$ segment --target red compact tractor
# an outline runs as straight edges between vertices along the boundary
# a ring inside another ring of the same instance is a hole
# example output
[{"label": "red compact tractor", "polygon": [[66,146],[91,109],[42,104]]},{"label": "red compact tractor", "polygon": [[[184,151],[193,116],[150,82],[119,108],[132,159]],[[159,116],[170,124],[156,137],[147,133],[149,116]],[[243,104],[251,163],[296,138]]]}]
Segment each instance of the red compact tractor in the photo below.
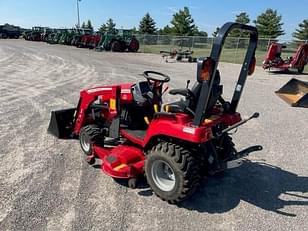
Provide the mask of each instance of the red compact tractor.
[{"label": "red compact tractor", "polygon": [[284,60],[281,58],[281,54],[282,48],[286,48],[286,46],[275,42],[273,42],[269,47],[264,61],[263,62],[263,68],[265,69],[269,69],[273,68],[283,70],[293,69],[297,69],[299,73],[302,73],[306,64],[308,63],[308,44],[303,44],[299,46],[295,54],[291,57]]},{"label": "red compact tractor", "polygon": [[[210,57],[197,61],[197,81],[191,89],[188,80],[186,88],[170,90],[170,94],[183,96],[182,100],[173,103],[162,105],[162,95],[168,89],[163,85],[171,79],[162,73],[151,71],[144,71],[145,82],[101,86],[81,91],[77,108],[68,109],[52,112],[48,131],[59,138],[79,138],[81,147],[89,163],[94,164],[96,157],[102,160],[101,170],[113,178],[123,178],[128,179],[128,185],[132,188],[136,187],[137,177],[145,175],[149,185],[156,195],[170,203],[176,203],[189,197],[195,191],[203,176],[239,166],[241,162],[240,158],[246,156],[253,151],[262,150],[261,146],[252,146],[238,153],[228,132],[260,114],[255,113],[249,119],[242,119],[240,114],[236,111],[245,83],[248,74],[252,74],[255,64],[255,50],[257,45],[258,35],[255,27],[234,23],[226,23],[220,30],[214,42]],[[227,35],[234,28],[250,31],[250,41],[245,58],[231,102],[224,100],[222,96],[223,87],[220,83],[220,74],[217,68],[223,44]]]}]

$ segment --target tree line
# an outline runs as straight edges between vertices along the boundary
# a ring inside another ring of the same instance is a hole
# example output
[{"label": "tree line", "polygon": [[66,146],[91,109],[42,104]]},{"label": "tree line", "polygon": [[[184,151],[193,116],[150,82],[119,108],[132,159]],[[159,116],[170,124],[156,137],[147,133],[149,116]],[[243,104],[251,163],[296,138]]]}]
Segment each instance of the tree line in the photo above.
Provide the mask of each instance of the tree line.
[{"label": "tree line", "polygon": [[[200,30],[195,23],[188,7],[184,7],[184,8],[173,14],[170,24],[160,29],[156,27],[156,23],[149,13],[147,12],[141,20],[140,19],[138,30],[136,27],[132,28],[133,33],[138,34],[163,35],[199,36],[208,36],[207,32]],[[282,28],[283,24],[281,15],[279,15],[277,11],[269,8],[258,16],[253,22],[257,28],[259,33],[259,37],[262,38],[276,39],[280,36],[286,34]],[[301,40],[308,40],[308,19],[304,19],[298,26],[292,35],[295,38]],[[112,18],[109,18],[106,23],[102,24],[98,31],[102,33],[112,31],[116,28],[116,24]],[[249,24],[251,21],[248,14],[246,12],[242,12],[235,16],[235,22],[245,24]],[[235,29],[230,34],[231,37],[246,37],[249,35],[241,30]],[[92,23],[89,19],[86,24],[84,21],[81,28],[93,29]],[[219,28],[218,26],[211,35],[216,38]]]}]

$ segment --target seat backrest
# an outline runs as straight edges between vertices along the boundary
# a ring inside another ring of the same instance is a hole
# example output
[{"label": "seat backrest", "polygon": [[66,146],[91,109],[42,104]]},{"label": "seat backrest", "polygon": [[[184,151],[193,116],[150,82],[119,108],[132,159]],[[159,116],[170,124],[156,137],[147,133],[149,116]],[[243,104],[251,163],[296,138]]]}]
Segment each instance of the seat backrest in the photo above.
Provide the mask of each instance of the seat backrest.
[{"label": "seat backrest", "polygon": [[[215,78],[211,92],[210,100],[207,107],[205,111],[206,114],[208,114],[216,104],[219,98],[222,94],[223,87],[224,86],[220,85],[220,74],[219,70],[216,70]],[[194,95],[194,99],[193,100],[189,100],[188,105],[188,106],[191,110],[195,112],[196,110],[197,105],[199,97],[200,97],[201,86],[202,84],[201,83],[197,81],[191,89],[191,91]]]}]

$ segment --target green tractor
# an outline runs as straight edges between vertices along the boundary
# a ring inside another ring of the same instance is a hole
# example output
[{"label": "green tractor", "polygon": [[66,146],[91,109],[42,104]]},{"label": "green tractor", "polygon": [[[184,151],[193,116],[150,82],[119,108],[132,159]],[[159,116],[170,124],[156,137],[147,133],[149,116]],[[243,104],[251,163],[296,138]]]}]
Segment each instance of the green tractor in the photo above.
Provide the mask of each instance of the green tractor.
[{"label": "green tractor", "polygon": [[36,27],[32,27],[32,30],[27,32],[28,33],[26,33],[24,38],[27,40],[32,41],[43,41],[43,36],[42,36],[45,32],[47,29],[47,27],[46,27],[34,26]]},{"label": "green tractor", "polygon": [[123,29],[116,29],[114,30],[109,32],[105,32],[105,34],[101,36],[101,39],[98,46],[97,45],[97,50],[103,50],[117,52],[129,51],[130,52],[137,52],[139,48],[139,42],[134,35],[133,36],[131,30]]},{"label": "green tractor", "polygon": [[59,44],[67,45],[71,45],[72,40],[75,35],[77,34],[76,30],[72,29],[66,29],[68,30],[64,30],[61,34],[61,37],[59,41]]},{"label": "green tractor", "polygon": [[64,32],[67,30],[65,29],[55,29],[55,31],[53,33],[49,34],[48,38],[47,39],[47,43],[52,44],[59,44]]},{"label": "green tractor", "polygon": [[81,45],[81,40],[83,35],[88,35],[92,34],[92,30],[90,29],[78,28],[80,29],[76,29],[75,33],[72,37],[71,44],[73,46],[80,47]]}]

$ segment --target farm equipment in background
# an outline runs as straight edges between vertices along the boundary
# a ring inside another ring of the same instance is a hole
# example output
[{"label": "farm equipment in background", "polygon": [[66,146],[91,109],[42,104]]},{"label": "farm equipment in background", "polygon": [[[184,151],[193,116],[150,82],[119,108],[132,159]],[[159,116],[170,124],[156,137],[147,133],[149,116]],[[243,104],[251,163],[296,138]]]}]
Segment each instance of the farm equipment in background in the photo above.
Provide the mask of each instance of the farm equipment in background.
[{"label": "farm equipment in background", "polygon": [[16,39],[20,37],[22,33],[21,30],[21,28],[17,26],[12,25],[5,23],[7,24],[1,25],[0,26],[0,39],[12,38]]},{"label": "farm equipment in background", "polygon": [[77,29],[77,35],[74,36],[72,40],[71,44],[79,48],[83,47],[84,42],[88,40],[89,36],[92,35],[93,31],[89,29]]},{"label": "farm equipment in background", "polygon": [[52,44],[59,44],[63,35],[67,29],[54,29],[54,32],[48,35],[47,42],[47,43]]},{"label": "farm equipment in background", "polygon": [[50,29],[51,28],[43,27],[35,26],[37,27],[32,27],[32,30],[27,32],[24,37],[26,40],[33,41],[44,41],[45,39],[45,34],[48,29]]},{"label": "farm equipment in background", "polygon": [[102,35],[100,40],[96,48],[96,49],[101,51],[103,50],[117,52],[129,51],[130,52],[137,52],[139,49],[139,42],[134,35],[133,36],[131,30],[119,29],[114,29],[116,30],[110,32],[106,32]]},{"label": "farm equipment in background", "polygon": [[160,55],[161,53],[163,58],[166,62],[171,62],[168,60],[173,59],[177,61],[197,62],[197,58],[192,57],[193,51],[189,50],[182,51],[181,49],[177,50],[178,49],[174,49],[170,51],[160,51]]},{"label": "farm equipment in background", "polygon": [[294,78],[293,78],[283,86],[277,91],[275,93],[282,99],[289,104],[294,107],[303,107],[308,108],[308,82],[301,81]]},{"label": "farm equipment in background", "polygon": [[[94,164],[96,157],[102,160],[101,170],[114,178],[121,178],[128,179],[128,185],[132,188],[136,187],[138,177],[145,174],[149,185],[156,195],[170,203],[176,203],[185,199],[193,194],[205,174],[213,174],[226,169],[237,167],[241,165],[240,158],[247,156],[251,152],[263,149],[259,145],[250,147],[242,151],[237,152],[229,132],[253,118],[257,118],[260,114],[256,113],[246,119],[242,119],[240,114],[236,110],[248,75],[253,73],[255,66],[255,50],[257,45],[258,35],[256,28],[251,26],[234,23],[226,23],[219,31],[213,45],[210,57],[198,60],[197,67],[197,80],[193,87],[189,89],[189,80],[185,88],[170,90],[170,94],[183,96],[183,100],[163,105],[162,96],[167,89],[164,84],[171,79],[166,75],[153,71],[145,71],[143,74],[146,80],[135,83],[99,86],[81,91],[78,106],[74,108],[51,112],[51,118],[48,131],[59,138],[68,138],[79,137],[81,148],[86,155],[86,159],[90,164]],[[220,83],[220,74],[217,68],[225,39],[233,28],[247,30],[250,34],[249,44],[231,102],[226,101],[222,96],[223,87]]]},{"label": "farm equipment in background", "polygon": [[52,32],[53,34],[54,29],[48,28],[44,28],[41,34],[41,41],[47,42],[48,38],[48,37]]},{"label": "farm equipment in background", "polygon": [[306,43],[299,46],[297,50],[293,55],[293,56],[286,59],[285,60],[281,58],[281,56],[282,48],[286,48],[286,46],[282,44],[274,42],[272,43],[271,43],[269,47],[264,61],[263,62],[263,68],[265,69],[269,69],[273,68],[278,69],[285,71],[289,69],[297,69],[298,73],[303,73],[304,68],[305,66],[308,62],[308,44]]},{"label": "farm equipment in background", "polygon": [[59,40],[59,44],[66,45],[71,45],[71,42],[75,34],[75,33],[74,29],[66,29],[62,31],[61,36]]},{"label": "farm equipment in background", "polygon": [[100,39],[101,41],[101,36],[99,32],[97,32],[93,34],[86,34],[82,36],[78,47],[94,49],[99,43]]},{"label": "farm equipment in background", "polygon": [[166,62],[170,62],[170,58],[176,61],[197,62],[197,58],[195,58],[191,55],[193,55],[193,51],[191,49],[191,42],[186,38],[177,38],[172,40],[172,44],[173,48],[169,51],[160,51],[160,55],[161,53],[163,58]]},{"label": "farm equipment in background", "polygon": [[78,28],[80,29],[75,29],[75,32],[72,38],[71,43],[70,45],[78,47],[81,43],[82,36],[87,34],[91,34],[92,32],[93,31],[88,29],[84,29]]}]

